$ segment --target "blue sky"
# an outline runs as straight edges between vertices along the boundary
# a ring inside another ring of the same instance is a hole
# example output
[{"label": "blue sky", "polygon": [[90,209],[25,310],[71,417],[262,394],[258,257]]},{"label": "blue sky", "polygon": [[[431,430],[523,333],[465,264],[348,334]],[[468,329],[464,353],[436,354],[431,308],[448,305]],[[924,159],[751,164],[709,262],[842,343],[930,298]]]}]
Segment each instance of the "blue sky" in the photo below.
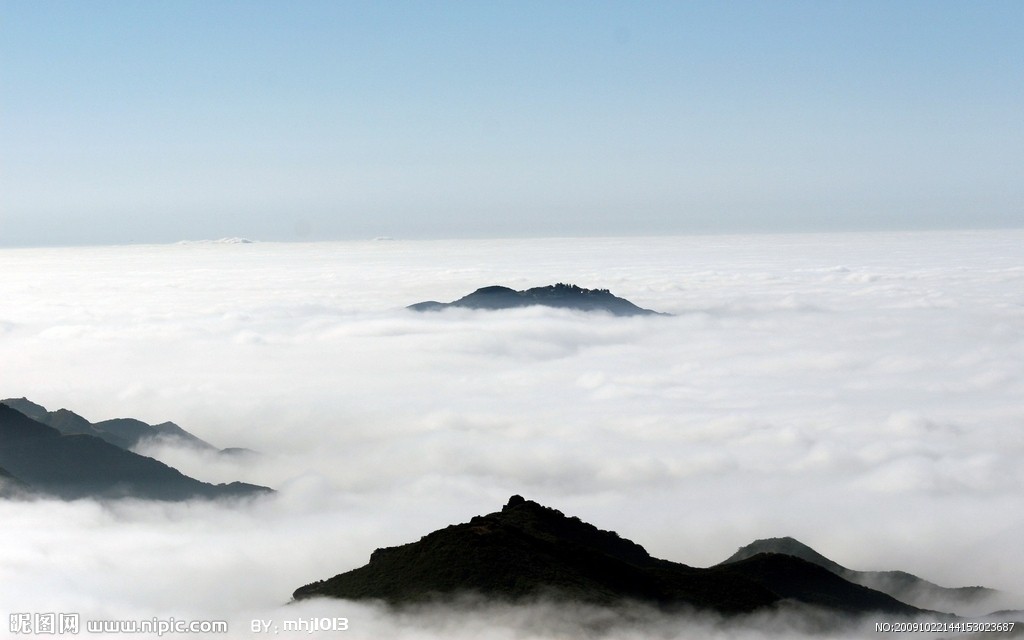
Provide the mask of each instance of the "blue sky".
[{"label": "blue sky", "polygon": [[263,240],[656,234],[670,233],[1022,226],[1024,215],[1024,2],[227,2],[64,2],[0,0],[0,245],[147,243],[241,235]]}]

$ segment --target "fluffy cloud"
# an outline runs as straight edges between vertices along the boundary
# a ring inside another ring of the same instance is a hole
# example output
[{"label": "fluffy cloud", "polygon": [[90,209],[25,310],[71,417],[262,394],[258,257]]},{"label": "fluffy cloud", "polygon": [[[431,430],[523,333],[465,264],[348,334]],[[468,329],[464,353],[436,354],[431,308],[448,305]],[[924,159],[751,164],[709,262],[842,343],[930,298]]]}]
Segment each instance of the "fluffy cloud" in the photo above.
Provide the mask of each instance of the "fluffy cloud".
[{"label": "fluffy cloud", "polygon": [[[251,618],[281,618],[292,588],[364,563],[374,547],[405,543],[446,524],[497,509],[511,493],[520,493],[633,539],[658,556],[700,566],[719,561],[753,538],[791,534],[845,565],[860,569],[902,568],[947,585],[984,584],[1024,594],[1019,574],[1024,458],[1024,233],[1000,233],[297,244],[192,245],[0,251],[0,379],[5,397],[24,395],[52,409],[67,407],[95,420],[132,415],[152,423],[172,420],[218,446],[246,446],[263,454],[251,459],[223,458],[154,444],[142,450],[209,482],[240,479],[279,487],[279,497],[243,506],[32,502],[0,504],[4,541],[0,550],[0,599],[16,611],[81,610],[97,617],[223,617],[244,632]],[[526,287],[560,281],[603,288],[674,317],[611,318],[536,308],[491,314],[456,310],[418,316],[401,307],[425,299],[451,300],[487,283]],[[415,632],[365,606],[303,603],[301,611],[331,610],[391,637],[450,637],[454,621],[437,620]],[[503,637],[557,637],[557,624],[543,633],[510,621]],[[453,617],[469,631],[484,618]]]}]

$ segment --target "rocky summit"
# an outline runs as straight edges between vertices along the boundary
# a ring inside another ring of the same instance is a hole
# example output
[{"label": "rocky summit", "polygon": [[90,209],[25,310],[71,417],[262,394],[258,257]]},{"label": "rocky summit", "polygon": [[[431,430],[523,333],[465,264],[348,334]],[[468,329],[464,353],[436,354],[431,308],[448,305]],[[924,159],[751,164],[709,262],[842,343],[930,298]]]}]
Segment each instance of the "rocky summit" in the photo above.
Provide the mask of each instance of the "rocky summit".
[{"label": "rocky summit", "polygon": [[629,601],[640,602],[668,610],[697,608],[732,614],[755,611],[784,602],[797,602],[845,613],[880,613],[911,616],[923,612],[883,593],[850,582],[812,562],[784,554],[766,553],[710,568],[696,568],[650,556],[642,546],[563,513],[516,495],[499,511],[433,532],[414,543],[373,551],[368,565],[298,588],[292,596],[297,600],[318,597],[382,601],[393,606],[449,599],[466,594],[513,602],[539,597],[606,605]]},{"label": "rocky summit", "polygon": [[607,289],[587,289],[571,284],[558,283],[558,284],[533,288],[519,291],[503,286],[490,286],[481,288],[459,299],[449,303],[426,301],[411,305],[407,308],[416,311],[437,311],[449,308],[464,308],[480,310],[496,310],[536,306],[543,306],[589,312],[602,312],[618,316],[659,315],[669,315],[642,308],[623,298],[615,296]]}]

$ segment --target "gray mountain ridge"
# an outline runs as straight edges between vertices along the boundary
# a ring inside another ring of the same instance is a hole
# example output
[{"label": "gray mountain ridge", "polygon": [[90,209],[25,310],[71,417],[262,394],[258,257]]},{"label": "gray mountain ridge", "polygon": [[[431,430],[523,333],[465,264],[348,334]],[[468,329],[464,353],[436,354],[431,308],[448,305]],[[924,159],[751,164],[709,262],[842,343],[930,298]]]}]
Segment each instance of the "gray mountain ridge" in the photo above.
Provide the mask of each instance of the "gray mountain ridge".
[{"label": "gray mountain ridge", "polygon": [[240,482],[212,484],[196,480],[157,460],[130,451],[89,433],[63,432],[30,417],[4,403],[0,403],[0,466],[12,480],[3,482],[5,490],[9,487],[20,493],[27,489],[31,493],[48,495],[64,499],[93,498],[134,498],[177,501],[198,498],[231,498],[252,497],[273,492],[267,487]]},{"label": "gray mountain ridge", "polygon": [[669,315],[640,307],[625,299],[615,296],[607,289],[586,289],[573,284],[558,283],[553,285],[532,288],[520,291],[498,285],[483,287],[459,299],[449,303],[430,301],[421,302],[408,306],[410,310],[422,312],[429,311],[438,311],[448,308],[465,308],[479,310],[497,310],[537,306],[543,306],[589,312],[602,312],[622,316]]},{"label": "gray mountain ridge", "polygon": [[154,425],[132,418],[115,418],[93,423],[81,416],[67,409],[62,408],[55,411],[49,411],[42,406],[23,397],[4,399],[0,401],[25,415],[54,428],[66,435],[81,434],[97,437],[123,449],[130,450],[147,441],[157,441],[212,452],[218,452],[230,455],[237,454],[238,448],[220,449],[192,434],[173,422],[166,422]]},{"label": "gray mountain ridge", "polygon": [[742,561],[761,553],[778,553],[800,558],[816,564],[849,581],[887,594],[903,602],[921,608],[940,606],[952,610],[979,602],[998,594],[997,590],[979,586],[973,586],[950,588],[941,586],[904,571],[860,571],[847,568],[822,555],[804,543],[788,536],[773,538],[759,539],[741,548],[720,564],[725,565]]}]

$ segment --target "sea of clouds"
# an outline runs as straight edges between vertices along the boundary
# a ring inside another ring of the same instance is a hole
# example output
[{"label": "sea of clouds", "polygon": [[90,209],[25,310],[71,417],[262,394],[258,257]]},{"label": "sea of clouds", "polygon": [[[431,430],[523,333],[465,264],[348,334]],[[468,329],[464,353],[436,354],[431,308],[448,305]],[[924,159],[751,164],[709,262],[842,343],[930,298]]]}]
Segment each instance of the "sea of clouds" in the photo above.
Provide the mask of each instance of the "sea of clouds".
[{"label": "sea of clouds", "polygon": [[[242,480],[278,488],[277,496],[248,504],[57,501],[0,502],[0,631],[14,612],[78,612],[87,618],[228,619],[234,636],[249,637],[252,619],[347,616],[352,638],[476,637],[509,638],[614,637],[756,637],[791,622],[760,619],[732,626],[699,615],[683,621],[643,613],[644,624],[608,626],[608,612],[497,608],[391,615],[365,604],[314,602],[286,605],[294,588],[364,564],[374,548],[410,542],[435,529],[499,509],[511,494],[521,494],[640,543],[654,556],[699,566],[715,564],[755,538],[791,535],[851,569],[902,569],[947,586],[983,584],[1009,593],[991,608],[1024,606],[1024,506],[1024,231],[865,234],[307,243],[190,243],[177,245],[1,250],[0,259],[0,397],[24,396],[53,410],[64,406],[94,421],[117,417],[174,422],[217,446],[255,448],[258,458],[220,457],[153,443],[140,450],[207,482]],[[603,288],[672,317],[623,318],[538,308],[499,312],[412,313],[403,306],[428,299],[449,301],[492,283],[520,289],[557,282]],[[810,625],[786,633],[819,635],[822,626]]]}]

